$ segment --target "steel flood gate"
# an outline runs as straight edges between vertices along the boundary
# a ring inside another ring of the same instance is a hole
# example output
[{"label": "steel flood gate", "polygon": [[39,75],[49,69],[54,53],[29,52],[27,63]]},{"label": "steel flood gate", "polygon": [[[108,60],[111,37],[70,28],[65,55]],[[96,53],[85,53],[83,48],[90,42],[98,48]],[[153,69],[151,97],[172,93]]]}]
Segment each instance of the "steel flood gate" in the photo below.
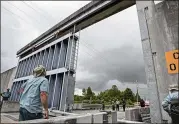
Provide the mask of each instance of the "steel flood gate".
[{"label": "steel flood gate", "polygon": [[14,81],[11,90],[12,94],[10,98],[10,101],[14,101],[19,102],[20,98],[20,94],[18,92],[23,83],[27,81],[28,79],[32,77],[32,72],[35,67],[39,65],[44,65],[42,66],[46,67],[47,72],[47,76],[46,77],[49,81],[50,85],[49,90],[48,107],[50,108],[67,111],[66,110],[73,104],[73,97],[75,85],[75,73],[77,61],[78,51],[78,44],[79,46],[78,36],[75,35],[71,33],[68,34],[51,42],[41,47],[40,47],[29,54],[25,55],[21,55],[19,60],[17,69]]}]

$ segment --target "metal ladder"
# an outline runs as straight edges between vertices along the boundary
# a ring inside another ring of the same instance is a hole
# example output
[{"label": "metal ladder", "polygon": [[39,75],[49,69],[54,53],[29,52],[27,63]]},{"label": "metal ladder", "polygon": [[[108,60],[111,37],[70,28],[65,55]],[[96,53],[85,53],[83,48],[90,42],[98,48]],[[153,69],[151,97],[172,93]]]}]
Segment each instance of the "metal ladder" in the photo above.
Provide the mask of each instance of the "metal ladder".
[{"label": "metal ladder", "polygon": [[75,54],[74,59],[74,67],[75,73],[76,75],[77,64],[78,58],[79,46],[80,32],[79,30],[79,34],[78,39],[76,42]]}]

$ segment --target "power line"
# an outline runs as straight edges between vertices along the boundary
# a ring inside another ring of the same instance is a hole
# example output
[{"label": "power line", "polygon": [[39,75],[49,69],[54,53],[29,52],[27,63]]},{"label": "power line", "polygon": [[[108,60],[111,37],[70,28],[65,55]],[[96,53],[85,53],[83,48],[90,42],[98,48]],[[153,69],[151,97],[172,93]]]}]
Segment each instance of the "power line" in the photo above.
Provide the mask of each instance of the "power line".
[{"label": "power line", "polygon": [[[17,9],[22,12],[28,17],[27,13],[26,13],[14,5],[8,1],[7,0],[8,4],[9,4]],[[35,20],[39,23],[37,24],[42,24],[37,20]],[[31,16],[31,18],[35,18],[33,17]]]},{"label": "power line", "polygon": [[54,17],[44,10],[43,10],[39,7],[37,6],[39,5],[37,5],[31,1],[27,1],[32,4],[37,8],[39,9],[37,10],[41,10],[39,11],[43,12],[49,16],[51,17],[49,18],[53,18],[51,19],[55,20]]},{"label": "power line", "polygon": [[4,9],[13,15],[17,16],[18,17],[22,20],[30,24],[30,23],[25,20],[18,15],[7,9],[2,5],[3,10]]},{"label": "power line", "polygon": [[[85,42],[81,42],[81,44],[85,46],[87,46],[85,47],[91,50],[89,51],[94,51],[92,52],[97,53],[97,49],[96,52],[94,48],[90,48],[86,45],[88,44],[82,44],[83,43],[87,43]],[[101,56],[99,56],[99,57],[109,64],[115,67],[117,67],[115,65],[111,63],[105,58]],[[100,51],[99,53],[101,53]]]},{"label": "power line", "polygon": [[[34,11],[40,13],[38,11],[28,4],[24,1],[22,1],[25,5],[34,10]],[[49,19],[47,18],[43,15],[44,19],[45,17],[47,21]],[[41,12],[40,15],[42,15]]]},{"label": "power line", "polygon": [[[102,61],[107,63],[106,64],[110,65],[115,68],[116,68],[116,66],[108,61],[109,60],[104,59],[102,56],[98,56],[99,59],[104,60]],[[89,49],[91,49],[89,50],[95,52],[90,48],[88,47],[84,44],[80,44],[82,45]],[[96,58],[93,58],[95,57],[90,54],[86,52],[86,53],[92,57],[92,59],[96,60]]]}]

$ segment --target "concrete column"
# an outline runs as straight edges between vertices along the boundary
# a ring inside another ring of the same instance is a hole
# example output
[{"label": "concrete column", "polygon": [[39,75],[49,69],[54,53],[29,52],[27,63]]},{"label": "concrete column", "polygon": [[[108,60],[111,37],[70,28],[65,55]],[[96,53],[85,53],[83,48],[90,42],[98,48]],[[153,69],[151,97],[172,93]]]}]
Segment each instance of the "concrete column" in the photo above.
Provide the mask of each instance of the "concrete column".
[{"label": "concrete column", "polygon": [[140,28],[142,45],[144,58],[146,75],[148,87],[149,92],[148,90],[150,104],[151,114],[151,122],[154,123],[161,123],[162,121],[161,109],[160,105],[158,88],[157,83],[155,68],[154,63],[154,58],[155,52],[156,52],[154,48],[152,50],[152,40],[149,35],[150,33],[148,27],[148,25],[146,15],[146,11],[148,11],[153,18],[154,14],[153,15],[154,8],[154,1],[136,1],[137,12],[138,14],[139,24]]},{"label": "concrete column", "polygon": [[178,1],[164,1],[156,5],[155,5],[153,1],[136,1],[138,15],[141,34],[142,43],[144,55],[145,65],[147,77],[147,81],[149,89],[150,105],[151,115],[151,119],[152,123],[160,123],[164,121],[164,120],[168,120],[170,124],[171,120],[167,113],[162,108],[161,104],[163,100],[168,94],[168,88],[170,84],[174,84],[178,83],[178,73],[176,73],[172,74],[168,73],[168,69],[166,61],[165,53],[169,51],[178,50]]}]

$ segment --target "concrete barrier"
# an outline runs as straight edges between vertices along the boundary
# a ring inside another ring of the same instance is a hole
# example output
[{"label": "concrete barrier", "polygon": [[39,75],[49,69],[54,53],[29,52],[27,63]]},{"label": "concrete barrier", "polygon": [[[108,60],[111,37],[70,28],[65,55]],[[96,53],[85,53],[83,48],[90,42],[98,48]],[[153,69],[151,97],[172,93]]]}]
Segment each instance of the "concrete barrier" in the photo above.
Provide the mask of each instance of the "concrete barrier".
[{"label": "concrete barrier", "polygon": [[81,103],[76,103],[74,104],[73,105],[73,110],[81,110],[83,106],[83,104]]},{"label": "concrete barrier", "polygon": [[20,108],[19,102],[5,101],[3,101],[3,104],[1,109],[1,113],[15,112],[19,112],[19,106]]},{"label": "concrete barrier", "polygon": [[72,113],[60,111],[58,110],[48,110],[50,111],[48,112],[54,116],[78,116],[79,114]]},{"label": "concrete barrier", "polygon": [[151,121],[150,112],[150,108],[148,107],[141,107],[143,108],[139,107],[134,108],[128,109],[125,111],[125,120],[134,121],[143,122],[150,123]]},{"label": "concrete barrier", "polygon": [[134,121],[122,120],[117,120],[117,123],[120,124],[145,124],[145,122],[140,122]]},{"label": "concrete barrier", "polygon": [[105,118],[105,115],[107,117],[107,113],[105,112],[102,112],[93,114],[92,113],[93,123],[103,123],[107,122],[107,118]]},{"label": "concrete barrier", "polygon": [[89,115],[85,115],[79,116],[77,118],[77,122],[76,120],[77,124],[80,123],[92,123],[92,115],[88,114]]},{"label": "concrete barrier", "polygon": [[53,117],[49,119],[39,119],[26,121],[18,122],[19,123],[23,123],[21,124],[28,123],[69,123],[67,124],[71,123],[69,124],[84,123],[92,123],[92,115],[91,115],[87,114],[89,115],[74,116],[63,116]]},{"label": "concrete barrier", "polygon": [[127,109],[125,112],[125,120],[136,121],[142,121],[141,118],[139,111],[140,112],[139,110],[141,109],[137,107],[135,108]]},{"label": "concrete barrier", "polygon": [[106,112],[107,114],[107,123],[117,123],[117,112],[115,111],[99,111],[102,112]]}]

